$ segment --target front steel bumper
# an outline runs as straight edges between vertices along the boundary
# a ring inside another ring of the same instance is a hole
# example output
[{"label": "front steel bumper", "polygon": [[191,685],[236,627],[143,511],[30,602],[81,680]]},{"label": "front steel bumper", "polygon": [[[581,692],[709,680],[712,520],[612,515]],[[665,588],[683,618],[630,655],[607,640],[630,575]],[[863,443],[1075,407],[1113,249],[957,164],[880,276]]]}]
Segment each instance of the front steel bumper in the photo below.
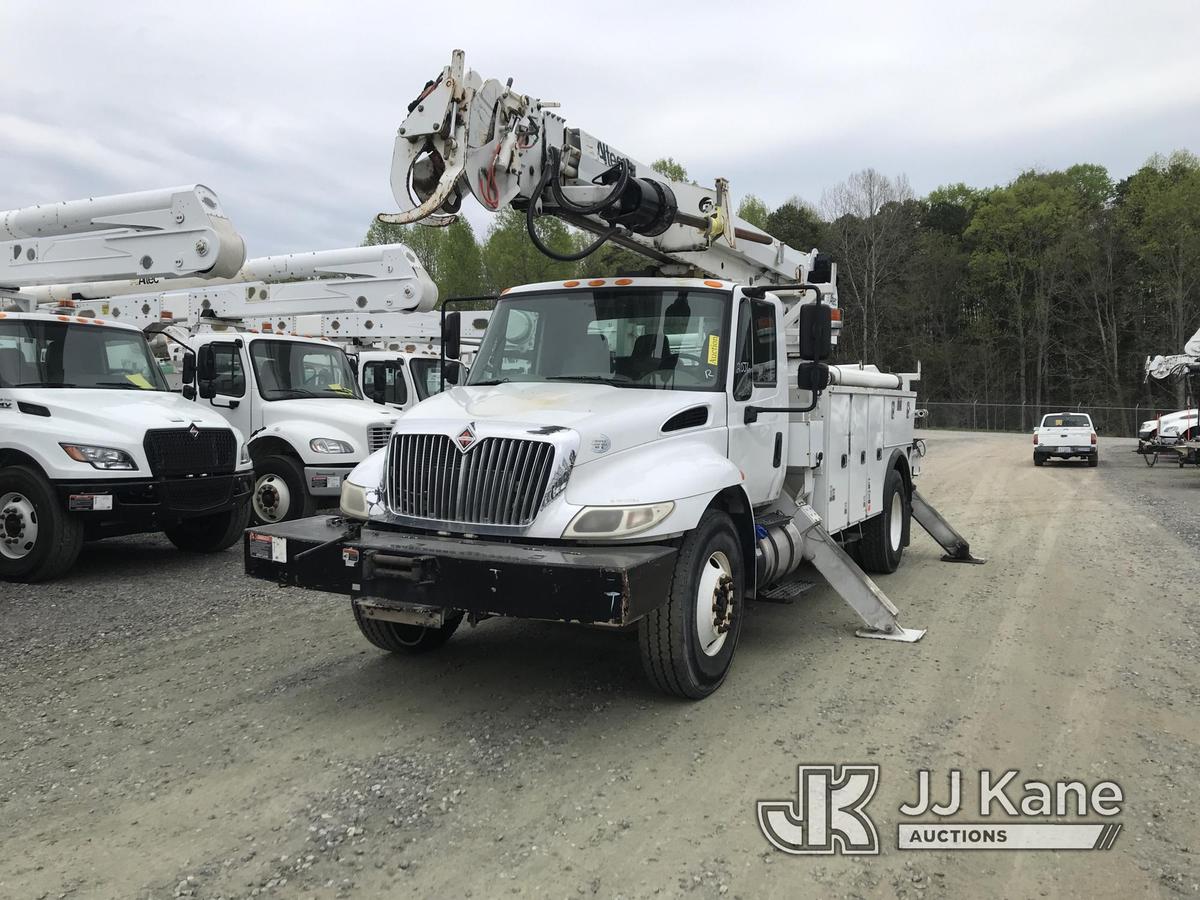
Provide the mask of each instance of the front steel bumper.
[{"label": "front steel bumper", "polygon": [[286,585],[330,592],[381,602],[460,610],[476,614],[624,625],[634,621],[667,601],[677,549],[665,544],[596,547],[531,545],[437,536],[355,526],[338,516],[319,516],[250,529],[244,539],[246,574]]}]

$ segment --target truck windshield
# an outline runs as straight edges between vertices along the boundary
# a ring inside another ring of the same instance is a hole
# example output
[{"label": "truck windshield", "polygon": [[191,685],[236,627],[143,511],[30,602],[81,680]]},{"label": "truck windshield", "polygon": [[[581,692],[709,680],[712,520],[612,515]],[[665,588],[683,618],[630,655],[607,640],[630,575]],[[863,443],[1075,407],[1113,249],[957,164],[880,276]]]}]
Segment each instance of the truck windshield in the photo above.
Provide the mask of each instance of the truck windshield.
[{"label": "truck windshield", "polygon": [[568,290],[514,295],[500,300],[493,313],[467,384],[480,385],[508,382],[578,382],[606,384],[621,388],[722,391],[730,294],[722,291],[671,287],[618,287],[592,290]]},{"label": "truck windshield", "polygon": [[72,388],[119,390],[167,391],[167,385],[142,333],[126,329],[69,322],[34,319],[0,319],[0,387]]},{"label": "truck windshield", "polygon": [[340,348],[297,341],[259,339],[251,342],[251,357],[261,396],[267,401],[309,398],[361,398],[356,379],[347,356]]},{"label": "truck windshield", "polygon": [[441,387],[441,378],[439,368],[440,358],[433,358],[417,357],[409,360],[409,365],[418,399],[423,400],[438,392]]},{"label": "truck windshield", "polygon": [[1042,428],[1091,428],[1092,424],[1089,417],[1084,414],[1049,414],[1044,417],[1042,423]]}]

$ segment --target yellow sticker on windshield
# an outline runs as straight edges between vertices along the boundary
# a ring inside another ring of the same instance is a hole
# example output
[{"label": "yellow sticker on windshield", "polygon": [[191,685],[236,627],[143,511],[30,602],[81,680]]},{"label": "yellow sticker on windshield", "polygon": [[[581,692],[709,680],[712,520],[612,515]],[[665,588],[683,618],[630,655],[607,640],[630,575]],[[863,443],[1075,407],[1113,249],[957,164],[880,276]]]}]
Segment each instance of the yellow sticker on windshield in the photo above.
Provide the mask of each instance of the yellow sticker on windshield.
[{"label": "yellow sticker on windshield", "polygon": [[352,390],[339,384],[328,384],[328,390],[349,395],[353,394]]},{"label": "yellow sticker on windshield", "polygon": [[709,365],[715,365],[719,364],[719,349],[720,339],[718,335],[710,335],[708,339],[708,350],[707,361]]},{"label": "yellow sticker on windshield", "polygon": [[140,373],[125,374],[125,379],[140,389],[149,390],[153,390],[153,385]]}]

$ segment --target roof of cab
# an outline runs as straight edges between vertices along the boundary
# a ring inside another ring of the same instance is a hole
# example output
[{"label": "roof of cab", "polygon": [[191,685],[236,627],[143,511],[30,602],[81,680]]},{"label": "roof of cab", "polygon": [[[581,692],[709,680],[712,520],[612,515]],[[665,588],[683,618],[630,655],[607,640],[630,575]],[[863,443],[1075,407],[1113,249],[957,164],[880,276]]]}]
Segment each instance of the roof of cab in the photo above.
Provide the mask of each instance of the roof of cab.
[{"label": "roof of cab", "polygon": [[734,286],[734,282],[725,280],[694,278],[632,277],[610,277],[606,278],[583,278],[551,281],[510,287],[501,292],[502,296],[515,293],[539,292],[567,289],[609,287],[670,287],[679,288],[731,290]]},{"label": "roof of cab", "polygon": [[0,320],[9,319],[16,319],[37,321],[64,322],[71,324],[76,324],[116,328],[140,333],[140,329],[130,324],[87,316],[80,316],[52,313],[0,312]]}]

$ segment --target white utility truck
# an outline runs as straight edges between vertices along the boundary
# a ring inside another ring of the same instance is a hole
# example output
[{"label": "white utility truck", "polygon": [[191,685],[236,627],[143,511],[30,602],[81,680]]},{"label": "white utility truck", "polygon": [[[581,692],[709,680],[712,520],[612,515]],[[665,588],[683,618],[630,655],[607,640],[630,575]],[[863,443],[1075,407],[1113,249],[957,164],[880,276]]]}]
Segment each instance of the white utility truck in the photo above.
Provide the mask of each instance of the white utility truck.
[{"label": "white utility truck", "polygon": [[[568,126],[547,104],[465,70],[458,51],[450,64],[414,101],[396,139],[392,184],[401,212],[386,221],[446,220],[469,191],[492,210],[509,204],[526,210],[530,239],[552,257],[537,233],[536,217],[550,214],[597,235],[591,245],[565,258],[581,258],[608,239],[643,254],[658,266],[662,277],[576,279],[511,288],[496,305],[466,384],[429,398],[399,418],[388,446],[357,467],[342,487],[341,516],[321,516],[247,531],[246,572],[286,584],[350,595],[357,624],[369,641],[386,650],[417,653],[444,644],[460,623],[500,615],[637,627],[645,671],[657,688],[694,699],[716,691],[729,670],[750,598],[786,602],[803,587],[795,579],[801,564],[811,561],[865,622],[862,636],[915,642],[925,631],[900,627],[896,609],[863,570],[891,573],[900,563],[915,517],[957,561],[974,561],[967,544],[913,488],[921,457],[913,435],[915,375],[885,374],[870,366],[827,365],[836,297],[834,266],[814,252],[798,252],[734,216],[728,188],[672,182],[594,137]],[[442,350],[455,358],[459,318],[449,313]]]},{"label": "white utility truck", "polygon": [[[248,262],[241,271],[259,280],[75,301],[76,306],[117,321],[130,322],[157,335],[155,344],[183,369],[182,393],[198,407],[219,415],[247,435],[255,476],[251,511],[258,522],[279,522],[312,515],[317,507],[337,504],[343,478],[372,452],[386,446],[396,413],[363,399],[351,361],[336,342],[295,334],[294,321],[340,309],[347,317],[403,317],[433,307],[437,289],[411,250],[399,245],[378,245],[262,258]],[[94,296],[100,289],[77,284],[73,293]]]},{"label": "white utility truck", "polygon": [[[440,346],[442,316],[437,313],[357,313],[294,316],[275,322],[277,330],[335,341],[348,353],[355,367],[360,390],[365,398],[402,412],[448,386],[462,381],[483,335],[491,311],[473,311],[462,321],[461,354],[451,367],[444,366]],[[443,379],[443,372],[449,375],[449,382]]]},{"label": "white utility truck", "polygon": [[47,282],[84,278],[182,277],[201,273],[221,277],[239,269],[245,250],[210,190],[200,185],[46,205],[0,213],[0,579],[33,582],[64,574],[73,565],[84,540],[160,530],[179,548],[195,551],[219,551],[238,541],[247,523],[252,468],[242,436],[221,416],[169,392],[145,337],[137,328],[97,318],[88,311],[37,312],[35,302],[20,289]]},{"label": "white utility truck", "polygon": [[1098,466],[1098,439],[1090,416],[1081,412],[1061,412],[1045,414],[1033,433],[1033,459],[1035,466],[1043,466],[1046,461],[1052,458],[1068,459],[1073,458],[1084,458],[1090,467]]}]

